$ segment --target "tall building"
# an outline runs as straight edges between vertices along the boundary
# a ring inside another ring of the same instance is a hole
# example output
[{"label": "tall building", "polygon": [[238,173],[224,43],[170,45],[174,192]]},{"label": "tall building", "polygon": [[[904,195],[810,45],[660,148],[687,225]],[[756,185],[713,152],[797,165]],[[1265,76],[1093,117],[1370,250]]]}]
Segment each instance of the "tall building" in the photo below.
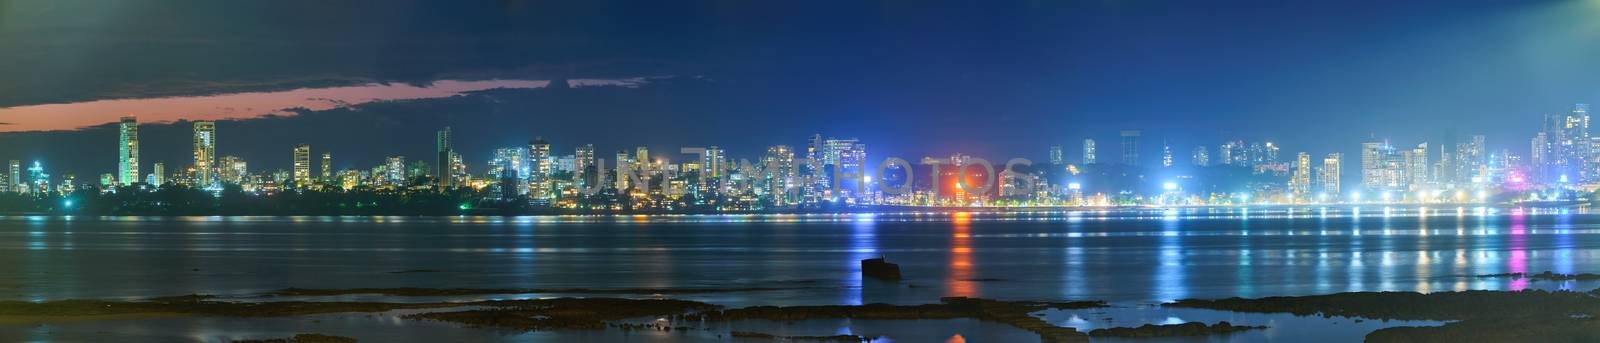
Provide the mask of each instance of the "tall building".
[{"label": "tall building", "polygon": [[223,156],[219,159],[218,166],[218,172],[221,182],[233,184],[244,184],[249,176],[246,162],[238,157],[234,156]]},{"label": "tall building", "polygon": [[453,177],[456,173],[452,160],[453,150],[451,144],[451,127],[445,127],[444,129],[437,132],[436,137],[437,156],[436,163],[436,176],[438,179],[438,189],[442,191],[454,187],[455,185]]},{"label": "tall building", "polygon": [[768,147],[766,153],[763,157],[765,193],[769,195],[774,206],[783,206],[791,203],[787,196],[787,190],[792,186],[797,174],[794,158],[796,153],[788,146],[782,145]]},{"label": "tall building", "polygon": [[1375,140],[1363,142],[1361,146],[1361,182],[1362,188],[1371,191],[1379,191],[1382,187],[1382,174],[1380,168],[1382,164],[1382,157],[1381,153],[1385,144]]},{"label": "tall building", "polygon": [[8,184],[10,187],[9,191],[16,193],[21,193],[24,187],[21,181],[21,175],[20,160],[9,160],[9,171],[7,175],[9,180]]},{"label": "tall building", "polygon": [[716,187],[723,184],[722,179],[727,168],[726,164],[725,151],[716,146],[710,146],[705,149],[705,153],[702,155],[701,168],[701,175],[702,183],[706,183],[708,187],[713,185],[707,182],[710,180],[718,180]]},{"label": "tall building", "polygon": [[305,187],[311,183],[311,152],[308,144],[298,144],[293,148],[292,177],[292,181],[296,187]]},{"label": "tall building", "polygon": [[638,171],[642,175],[646,175],[650,164],[650,159],[647,147],[643,146],[635,147],[635,153],[632,159],[634,169]]},{"label": "tall building", "polygon": [[158,187],[165,184],[165,170],[163,162],[157,162],[153,164],[153,170],[147,181],[152,187]]},{"label": "tall building", "polygon": [[324,152],[321,157],[321,167],[320,180],[324,183],[333,183],[332,164],[331,152]]},{"label": "tall building", "polygon": [[138,123],[135,117],[121,117],[119,128],[120,135],[119,144],[119,152],[118,175],[120,184],[126,186],[139,182],[139,156]]},{"label": "tall building", "polygon": [[1410,190],[1422,190],[1430,185],[1430,178],[1428,158],[1428,143],[1421,143],[1402,157],[1406,160],[1405,172],[1408,186]]},{"label": "tall building", "polygon": [[[1484,135],[1472,135],[1469,140],[1458,144],[1456,152],[1454,178],[1457,183],[1464,185],[1471,183],[1480,183],[1485,182],[1487,158]],[[1580,153],[1573,160],[1582,161],[1590,159],[1587,153]],[[1580,145],[1586,148],[1593,145],[1585,143]],[[1575,162],[1575,165],[1581,165],[1582,162]],[[1583,117],[1587,118],[1586,112]]]},{"label": "tall building", "polygon": [[1321,173],[1318,178],[1321,184],[1323,192],[1330,196],[1337,197],[1341,191],[1342,153],[1329,153],[1323,160],[1323,164],[1320,170]]},{"label": "tall building", "polygon": [[1058,145],[1051,145],[1048,151],[1048,157],[1050,165],[1061,165],[1065,164],[1063,157],[1063,153],[1062,146]]},{"label": "tall building", "polygon": [[[209,187],[215,183],[216,158],[215,154],[216,138],[215,123],[210,121],[198,121],[193,123],[193,165],[195,169],[196,186],[203,188]],[[158,175],[163,174],[157,171]]]},{"label": "tall building", "polygon": [[1096,144],[1095,140],[1086,138],[1083,144],[1082,163],[1087,164],[1092,164],[1096,163]]},{"label": "tall building", "polygon": [[1289,189],[1296,199],[1302,199],[1309,194],[1311,187],[1311,169],[1310,154],[1303,152],[1299,152],[1296,156],[1294,167],[1291,178],[1289,182]]},{"label": "tall building", "polygon": [[537,138],[529,143],[529,161],[531,164],[531,175],[534,179],[541,180],[553,172],[553,162],[550,149],[550,144],[541,137],[535,137]]},{"label": "tall building", "polygon": [[629,170],[635,166],[634,158],[627,150],[621,150],[616,153],[615,167],[613,175],[615,181],[614,186],[619,190],[625,190],[631,187],[626,173],[634,172]]},{"label": "tall building", "polygon": [[388,156],[386,160],[384,180],[387,184],[402,187],[409,184],[406,161],[404,156]]},{"label": "tall building", "polygon": [[549,180],[550,174],[554,172],[554,160],[550,153],[550,144],[541,137],[537,137],[529,143],[529,158],[530,170],[529,181],[530,189],[529,191],[534,199],[548,199],[551,194],[551,180]]},{"label": "tall building", "polygon": [[1139,146],[1140,131],[1134,130],[1125,130],[1120,132],[1121,146],[1121,164],[1129,166],[1139,166]]},{"label": "tall building", "polygon": [[1172,151],[1170,146],[1167,141],[1163,140],[1162,151],[1162,167],[1170,167],[1174,164],[1174,160]]},{"label": "tall building", "polygon": [[[574,176],[581,186],[585,186],[590,185],[590,179],[597,179],[592,182],[600,182],[604,180],[597,180],[598,175],[590,175],[597,172],[599,168],[596,164],[594,148],[592,144],[585,144],[576,148],[574,156]],[[591,167],[596,168],[595,172],[588,171]]]},{"label": "tall building", "polygon": [[1204,167],[1208,166],[1210,162],[1210,156],[1206,146],[1198,146],[1194,149],[1192,158],[1192,162],[1195,166]]}]

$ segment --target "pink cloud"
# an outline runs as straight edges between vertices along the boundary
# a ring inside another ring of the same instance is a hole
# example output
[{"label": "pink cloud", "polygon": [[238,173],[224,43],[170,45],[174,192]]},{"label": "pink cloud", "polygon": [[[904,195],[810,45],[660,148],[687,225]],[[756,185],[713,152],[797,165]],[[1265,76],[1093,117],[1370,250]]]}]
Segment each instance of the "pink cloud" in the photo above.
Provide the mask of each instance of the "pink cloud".
[{"label": "pink cloud", "polygon": [[[546,80],[496,80],[474,81],[442,80],[425,87],[400,84],[372,84],[356,86],[321,88],[308,88],[271,92],[255,92],[186,97],[104,100],[59,104],[32,105],[0,108],[0,124],[0,132],[73,130],[117,121],[121,116],[137,116],[141,122],[170,122],[183,119],[198,120],[248,119],[271,115],[288,115],[287,109],[300,108],[322,110],[377,101],[447,97],[473,91],[501,88],[542,88],[550,83]],[[604,85],[637,86],[643,79],[622,79],[618,80],[585,79],[569,82],[574,86],[593,86]]]}]

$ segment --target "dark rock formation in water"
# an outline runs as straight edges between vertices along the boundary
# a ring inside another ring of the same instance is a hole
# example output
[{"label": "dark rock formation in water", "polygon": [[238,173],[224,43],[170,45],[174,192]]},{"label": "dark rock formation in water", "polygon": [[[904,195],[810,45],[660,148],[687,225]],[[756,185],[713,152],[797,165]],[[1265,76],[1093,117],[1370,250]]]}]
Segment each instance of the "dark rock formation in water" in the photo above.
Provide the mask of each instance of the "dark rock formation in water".
[{"label": "dark rock formation in water", "polygon": [[861,269],[864,277],[869,277],[887,281],[898,281],[902,279],[900,268],[897,264],[887,262],[884,257],[874,258],[861,260]]},{"label": "dark rock formation in water", "polygon": [[297,334],[290,338],[264,339],[240,340],[231,341],[234,343],[354,343],[358,342],[356,339],[347,337],[318,334]]},{"label": "dark rock formation in water", "polygon": [[1216,334],[1225,334],[1242,331],[1266,329],[1266,326],[1235,326],[1225,320],[1210,326],[1200,322],[1191,322],[1179,324],[1161,325],[1154,325],[1148,324],[1133,328],[1121,327],[1089,330],[1090,337],[1144,338],[1163,337],[1198,336],[1204,336]]}]

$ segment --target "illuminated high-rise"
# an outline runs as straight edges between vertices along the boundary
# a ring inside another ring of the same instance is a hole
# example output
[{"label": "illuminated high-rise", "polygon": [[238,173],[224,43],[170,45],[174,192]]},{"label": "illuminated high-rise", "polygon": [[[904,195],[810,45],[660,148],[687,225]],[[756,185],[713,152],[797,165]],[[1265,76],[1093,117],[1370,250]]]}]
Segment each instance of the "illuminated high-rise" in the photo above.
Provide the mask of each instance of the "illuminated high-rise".
[{"label": "illuminated high-rise", "polygon": [[1192,157],[1192,161],[1193,165],[1197,166],[1202,167],[1208,166],[1210,162],[1210,156],[1206,146],[1197,146],[1193,151]]},{"label": "illuminated high-rise", "polygon": [[1310,154],[1303,152],[1297,154],[1291,178],[1289,182],[1289,189],[1296,199],[1302,199],[1310,192],[1311,186],[1311,169]]},{"label": "illuminated high-rise", "polygon": [[1425,188],[1429,185],[1431,180],[1429,170],[1430,163],[1428,163],[1429,149],[1427,143],[1421,143],[1416,147],[1402,154],[1405,161],[1405,172],[1406,182],[1409,190],[1420,190]]},{"label": "illuminated high-rise", "polygon": [[155,162],[152,166],[152,172],[147,179],[147,183],[154,187],[158,187],[165,184],[165,170],[163,162]]},{"label": "illuminated high-rise", "polygon": [[446,127],[436,133],[436,176],[438,179],[438,189],[442,191],[451,188],[455,186],[453,177],[456,171],[453,165],[453,149],[451,145],[451,127]]},{"label": "illuminated high-rise", "polygon": [[330,152],[323,152],[321,159],[321,176],[320,180],[324,183],[333,183],[332,174],[332,160]]},{"label": "illuminated high-rise", "polygon": [[193,123],[193,165],[195,169],[196,186],[203,188],[208,187],[215,183],[216,158],[215,154],[216,138],[215,123],[210,121],[198,121]]},{"label": "illuminated high-rise", "polygon": [[120,184],[125,186],[134,184],[140,181],[139,156],[138,123],[135,117],[121,117],[119,125],[119,151],[118,174]]},{"label": "illuminated high-rise", "polygon": [[1173,154],[1170,146],[1167,141],[1163,140],[1162,149],[1162,167],[1170,167],[1174,165],[1174,159]]},{"label": "illuminated high-rise", "polygon": [[391,156],[386,158],[385,173],[382,177],[387,184],[397,186],[404,186],[409,184],[408,180],[407,165],[404,156]]},{"label": "illuminated high-rise", "polygon": [[1086,138],[1083,143],[1082,162],[1084,164],[1092,164],[1096,163],[1096,144],[1095,140]]},{"label": "illuminated high-rise", "polygon": [[1058,145],[1051,145],[1048,151],[1048,157],[1050,165],[1064,165],[1062,146]]},{"label": "illuminated high-rise", "polygon": [[530,191],[533,198],[538,199],[547,199],[551,194],[551,180],[549,180],[550,174],[554,172],[553,167],[554,161],[550,153],[550,144],[541,137],[537,137],[536,139],[530,142],[528,151],[529,155],[530,173],[529,177]]},{"label": "illuminated high-rise", "polygon": [[1361,181],[1362,189],[1370,191],[1376,191],[1383,188],[1382,172],[1381,167],[1383,163],[1383,156],[1382,154],[1383,148],[1387,145],[1382,142],[1374,140],[1361,143]]},{"label": "illuminated high-rise", "polygon": [[551,155],[550,144],[541,137],[539,137],[529,143],[529,161],[531,165],[531,170],[533,178],[537,180],[541,180],[553,172],[553,162]]},{"label": "illuminated high-rise", "polygon": [[10,188],[8,190],[15,193],[20,193],[24,187],[21,181],[21,175],[20,160],[9,160],[9,170],[7,177],[9,180],[8,184]]},{"label": "illuminated high-rise", "polygon": [[1328,195],[1335,197],[1339,196],[1341,189],[1342,153],[1329,153],[1323,160],[1323,164],[1320,170],[1319,181],[1322,187],[1322,191]]},{"label": "illuminated high-rise", "polygon": [[298,187],[305,187],[312,182],[311,175],[311,152],[308,144],[297,144],[293,150],[292,179],[294,184]]},{"label": "illuminated high-rise", "polygon": [[249,175],[246,162],[237,156],[223,156],[219,158],[217,167],[220,180],[225,183],[236,184],[245,184]]},{"label": "illuminated high-rise", "polygon": [[1136,130],[1125,130],[1120,132],[1121,146],[1121,158],[1120,163],[1127,166],[1139,166],[1139,141],[1141,132]]},{"label": "illuminated high-rise", "polygon": [[583,185],[588,185],[587,180],[591,179],[589,168],[593,167],[597,169],[600,167],[595,165],[595,159],[594,148],[592,144],[585,144],[575,149],[574,170],[574,176],[578,182]]},{"label": "illuminated high-rise", "polygon": [[787,190],[792,186],[797,172],[794,159],[796,153],[788,146],[784,145],[770,146],[762,158],[765,169],[764,181],[766,186],[764,190],[769,196],[774,206],[783,206],[791,203],[787,196]]}]

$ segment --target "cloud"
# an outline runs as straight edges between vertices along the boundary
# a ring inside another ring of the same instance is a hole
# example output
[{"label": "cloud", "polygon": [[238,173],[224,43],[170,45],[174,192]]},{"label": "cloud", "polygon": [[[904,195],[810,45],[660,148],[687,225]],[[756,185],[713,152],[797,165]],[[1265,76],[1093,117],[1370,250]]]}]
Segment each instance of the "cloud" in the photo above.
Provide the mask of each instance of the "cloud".
[{"label": "cloud", "polygon": [[[369,102],[448,97],[481,90],[541,88],[549,84],[548,80],[440,80],[422,86],[407,84],[370,84],[354,86],[319,88],[306,88],[283,91],[241,93],[177,97],[106,100],[0,108],[0,117],[8,121],[7,127],[0,128],[0,132],[76,130],[116,121],[122,116],[134,116],[147,123],[171,122],[181,120],[211,120],[248,119],[272,115],[293,115],[296,109],[314,111],[350,107]],[[584,81],[583,86],[608,85],[634,87],[644,82],[643,77],[617,80],[592,79]]]}]

